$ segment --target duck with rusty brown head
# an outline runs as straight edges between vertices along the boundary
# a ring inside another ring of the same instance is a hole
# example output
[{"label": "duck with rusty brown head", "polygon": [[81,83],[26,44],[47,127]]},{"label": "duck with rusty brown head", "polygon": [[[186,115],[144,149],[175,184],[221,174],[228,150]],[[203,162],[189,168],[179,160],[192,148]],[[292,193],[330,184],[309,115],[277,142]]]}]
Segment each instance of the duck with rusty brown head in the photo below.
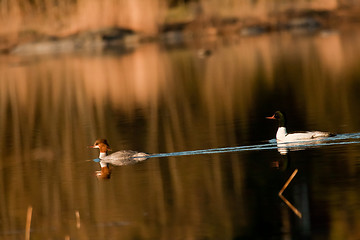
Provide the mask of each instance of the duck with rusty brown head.
[{"label": "duck with rusty brown head", "polygon": [[145,160],[149,158],[150,155],[146,153],[129,150],[123,150],[115,152],[111,154],[108,154],[109,151],[111,151],[110,145],[109,145],[107,140],[105,139],[97,139],[95,142],[90,148],[94,148],[99,149],[100,153],[98,159],[94,159],[94,161],[99,162],[101,167],[101,172],[97,174],[103,175],[102,174],[102,172],[104,172],[105,176],[108,171],[110,177],[110,173],[109,164],[117,166],[135,164]]}]

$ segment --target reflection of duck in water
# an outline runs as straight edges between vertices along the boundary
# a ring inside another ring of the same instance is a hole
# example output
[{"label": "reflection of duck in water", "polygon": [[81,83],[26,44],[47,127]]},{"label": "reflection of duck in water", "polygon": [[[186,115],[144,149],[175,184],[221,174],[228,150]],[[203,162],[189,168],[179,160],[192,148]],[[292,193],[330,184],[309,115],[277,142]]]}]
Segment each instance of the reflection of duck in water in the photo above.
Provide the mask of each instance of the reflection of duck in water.
[{"label": "reflection of duck in water", "polygon": [[97,176],[100,178],[110,178],[111,170],[110,172],[109,164],[118,166],[134,164],[145,160],[149,157],[149,154],[141,152],[138,152],[130,150],[124,150],[113,153],[109,155],[108,156],[108,151],[111,151],[110,147],[106,139],[100,139],[96,140],[93,146],[89,146],[92,148],[98,148],[100,152],[99,157],[99,159],[95,159],[100,162],[101,169],[102,170],[97,172]]},{"label": "reflection of duck in water", "polygon": [[332,136],[335,136],[335,134],[329,132],[313,131],[303,132],[287,133],[285,125],[285,118],[283,114],[279,111],[276,111],[274,115],[271,117],[267,117],[267,119],[273,119],[278,120],[278,125],[279,123],[278,129],[276,135],[276,140],[278,141],[285,142],[289,142],[310,141],[317,140]]}]

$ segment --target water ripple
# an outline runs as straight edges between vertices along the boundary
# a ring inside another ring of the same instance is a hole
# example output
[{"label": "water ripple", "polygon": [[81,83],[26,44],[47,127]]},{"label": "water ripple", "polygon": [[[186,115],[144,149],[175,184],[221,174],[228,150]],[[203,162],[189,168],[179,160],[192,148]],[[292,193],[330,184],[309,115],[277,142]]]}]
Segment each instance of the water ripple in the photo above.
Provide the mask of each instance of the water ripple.
[{"label": "water ripple", "polygon": [[249,145],[232,147],[228,147],[208,149],[200,150],[186,151],[167,153],[152,154],[149,158],[158,157],[186,156],[193,155],[209,154],[224,153],[236,152],[251,151],[258,151],[276,149],[281,150],[287,152],[287,150],[293,151],[296,150],[302,150],[307,148],[311,148],[328,146],[339,145],[360,144],[360,133],[348,133],[344,134],[339,134],[335,136],[319,140],[298,142],[279,143],[274,139],[269,140],[267,144]]}]

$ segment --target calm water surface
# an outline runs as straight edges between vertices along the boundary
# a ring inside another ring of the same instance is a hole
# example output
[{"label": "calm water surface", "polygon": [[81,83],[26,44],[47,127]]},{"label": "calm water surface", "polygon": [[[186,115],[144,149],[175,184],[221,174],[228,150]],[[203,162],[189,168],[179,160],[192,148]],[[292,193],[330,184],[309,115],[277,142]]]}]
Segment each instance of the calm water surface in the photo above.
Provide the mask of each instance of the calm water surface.
[{"label": "calm water surface", "polygon": [[[215,39],[197,43],[193,46],[172,48],[153,44],[144,45],[123,56],[111,52],[100,55],[96,53],[52,56],[0,56],[0,149],[2,157],[0,161],[0,239],[24,239],[27,208],[32,205],[31,239],[277,239],[360,239],[360,95],[360,32],[353,29],[310,34],[280,33],[245,38]],[[90,160],[98,156],[98,151],[86,148],[99,137],[108,139],[113,150],[131,149],[151,153],[169,153],[135,165],[113,168],[111,179],[99,181],[94,173],[100,166]],[[289,130],[320,130],[336,132],[338,136],[316,145],[291,147],[286,151],[279,151],[275,141],[276,123],[264,118],[272,115],[278,109],[286,113]],[[301,218],[277,195],[296,168],[297,173],[282,194],[301,214]],[[210,48],[213,54],[207,58],[199,58],[197,52],[200,47]]]}]

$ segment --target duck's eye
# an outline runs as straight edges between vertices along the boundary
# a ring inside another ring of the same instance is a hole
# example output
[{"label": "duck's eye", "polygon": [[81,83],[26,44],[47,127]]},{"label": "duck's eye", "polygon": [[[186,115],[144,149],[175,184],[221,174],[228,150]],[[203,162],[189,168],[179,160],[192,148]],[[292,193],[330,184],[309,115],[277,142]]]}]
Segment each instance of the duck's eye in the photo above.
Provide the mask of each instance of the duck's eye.
[{"label": "duck's eye", "polygon": [[96,141],[95,146],[96,146],[100,143],[98,143]]}]

